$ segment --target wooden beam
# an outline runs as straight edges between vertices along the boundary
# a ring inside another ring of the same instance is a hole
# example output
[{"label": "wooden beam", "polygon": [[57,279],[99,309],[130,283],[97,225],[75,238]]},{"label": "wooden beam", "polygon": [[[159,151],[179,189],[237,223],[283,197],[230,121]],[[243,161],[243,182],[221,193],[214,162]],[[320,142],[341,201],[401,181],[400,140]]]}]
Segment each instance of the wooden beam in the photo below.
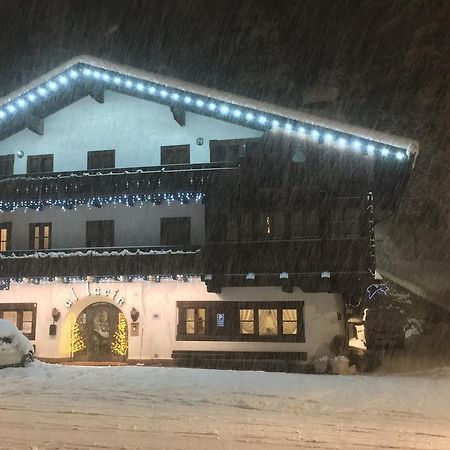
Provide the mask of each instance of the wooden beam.
[{"label": "wooden beam", "polygon": [[171,106],[170,109],[172,113],[174,120],[181,126],[185,126],[186,122],[186,120],[185,109],[182,108],[178,106]]},{"label": "wooden beam", "polygon": [[98,88],[93,88],[90,93],[89,95],[95,100],[99,103],[103,104],[104,102],[104,89]]},{"label": "wooden beam", "polygon": [[31,131],[39,135],[44,135],[44,120],[32,114],[27,114],[26,119],[26,127]]}]

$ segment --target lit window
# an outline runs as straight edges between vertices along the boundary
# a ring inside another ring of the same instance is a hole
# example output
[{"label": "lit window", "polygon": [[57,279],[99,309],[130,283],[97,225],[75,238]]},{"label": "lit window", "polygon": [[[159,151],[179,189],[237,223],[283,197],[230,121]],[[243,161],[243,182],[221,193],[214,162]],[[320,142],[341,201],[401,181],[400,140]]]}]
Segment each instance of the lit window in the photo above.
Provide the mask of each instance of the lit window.
[{"label": "lit window", "polygon": [[282,312],[282,333],[285,335],[293,335],[297,334],[297,310],[295,309],[283,309]]},{"label": "lit window", "polygon": [[258,319],[259,317],[259,336],[272,336],[278,334],[277,319],[277,309],[260,309]]},{"label": "lit window", "polygon": [[16,326],[18,325],[17,317],[18,315],[17,311],[4,311],[3,314],[3,319],[7,320],[11,322]]},{"label": "lit window", "polygon": [[205,328],[206,312],[205,308],[186,308],[186,334],[201,335],[205,335]]},{"label": "lit window", "polygon": [[254,310],[252,309],[240,309],[240,334],[254,334],[255,329],[254,322]]},{"label": "lit window", "polygon": [[24,310],[23,313],[22,327],[21,330],[23,333],[28,334],[32,333],[33,315],[33,311],[28,311]]},{"label": "lit window", "polygon": [[46,250],[50,249],[51,243],[51,223],[37,223],[35,224],[30,224],[30,234],[31,238],[30,243],[30,248],[34,250]]},{"label": "lit window", "polygon": [[28,303],[4,303],[0,305],[0,319],[4,319],[9,321],[15,325],[18,329],[22,331],[25,336],[32,340],[35,340],[36,317],[36,304]]},{"label": "lit window", "polygon": [[10,248],[11,232],[10,233],[11,227],[11,223],[0,223],[0,252],[4,252],[9,250]]}]

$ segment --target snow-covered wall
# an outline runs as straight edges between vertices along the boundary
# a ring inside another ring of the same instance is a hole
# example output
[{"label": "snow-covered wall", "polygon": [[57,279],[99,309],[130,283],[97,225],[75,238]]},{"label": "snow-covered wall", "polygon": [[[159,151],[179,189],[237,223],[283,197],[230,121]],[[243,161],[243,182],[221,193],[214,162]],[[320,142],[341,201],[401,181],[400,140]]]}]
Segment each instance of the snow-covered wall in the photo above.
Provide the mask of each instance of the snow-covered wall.
[{"label": "snow-covered wall", "polygon": [[[344,321],[338,319],[338,313],[342,313],[342,301],[340,295],[325,293],[306,293],[297,288],[291,293],[283,293],[279,287],[246,287],[224,288],[220,294],[207,292],[205,284],[200,281],[184,283],[175,281],[147,282],[136,281],[131,283],[113,282],[91,283],[88,290],[86,283],[61,284],[57,283],[36,285],[26,284],[20,285],[13,283],[9,291],[0,291],[0,303],[37,303],[36,347],[38,356],[45,358],[68,358],[70,351],[70,322],[76,320],[79,314],[90,304],[101,302],[116,304],[118,298],[124,299],[124,304],[119,306],[130,324],[130,312],[133,307],[139,311],[139,336],[129,336],[129,359],[170,359],[173,350],[273,351],[286,351],[307,352],[309,360],[319,354],[335,335],[344,333]],[[304,301],[305,343],[202,341],[176,341],[177,317],[177,301],[256,301],[260,302],[285,301]],[[49,336],[49,326],[52,322],[52,310],[55,306],[61,313],[56,336]],[[67,299],[74,299],[74,293],[79,300],[70,307],[65,306]],[[114,291],[118,290],[116,297],[112,298]]]},{"label": "snow-covered wall", "polygon": [[[189,112],[186,113],[186,126],[180,126],[174,119],[169,107],[148,101],[106,90],[104,103],[100,104],[90,97],[86,97],[45,119],[45,134],[40,136],[26,129],[0,142],[0,155],[15,154],[19,151],[24,151],[24,157],[20,159],[16,156],[14,174],[26,173],[27,155],[54,154],[54,171],[70,171],[87,169],[87,151],[116,149],[116,167],[131,167],[160,165],[160,146],[189,144],[191,152],[191,163],[200,163],[209,162],[209,140],[260,137],[261,132]],[[196,140],[200,137],[204,139],[203,145],[197,145]]]},{"label": "snow-covered wall", "polygon": [[[64,211],[59,207],[45,208],[41,211],[20,208],[13,212],[7,213],[0,213],[0,222],[12,222],[11,241],[11,250],[29,249],[29,224],[52,222],[52,230],[51,247],[55,249],[60,248],[82,248],[86,246],[86,221],[101,220],[114,220],[115,246],[155,246],[160,245],[160,219],[167,217],[190,217],[191,225],[191,245],[200,245],[204,244],[204,204],[191,202],[186,205],[176,201],[169,204],[154,205],[150,203],[128,207],[121,204],[115,205],[106,205],[100,208],[81,206],[74,210]],[[134,220],[129,220],[131,215]]]}]

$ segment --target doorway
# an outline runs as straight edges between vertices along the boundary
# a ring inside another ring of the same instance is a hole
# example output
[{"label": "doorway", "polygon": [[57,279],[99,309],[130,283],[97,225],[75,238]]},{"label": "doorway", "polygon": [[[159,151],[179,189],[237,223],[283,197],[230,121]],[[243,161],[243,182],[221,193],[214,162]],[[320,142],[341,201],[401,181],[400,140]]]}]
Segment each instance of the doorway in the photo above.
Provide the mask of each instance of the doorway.
[{"label": "doorway", "polygon": [[104,302],[100,302],[91,305],[84,309],[79,315],[73,327],[71,335],[72,349],[72,356],[74,361],[107,362],[126,362],[128,354],[128,328],[125,316],[117,306]]}]

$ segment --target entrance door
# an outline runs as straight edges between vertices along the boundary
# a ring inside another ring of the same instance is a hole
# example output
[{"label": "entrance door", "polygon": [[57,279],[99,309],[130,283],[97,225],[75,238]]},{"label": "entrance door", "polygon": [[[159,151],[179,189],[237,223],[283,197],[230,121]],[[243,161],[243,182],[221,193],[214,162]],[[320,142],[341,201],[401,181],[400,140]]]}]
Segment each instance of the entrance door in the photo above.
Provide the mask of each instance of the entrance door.
[{"label": "entrance door", "polygon": [[104,361],[113,362],[126,362],[128,351],[128,331],[126,319],[123,313],[114,305],[102,302],[90,305],[80,313],[72,331],[72,341],[73,359],[77,361],[85,361],[100,362]]}]

